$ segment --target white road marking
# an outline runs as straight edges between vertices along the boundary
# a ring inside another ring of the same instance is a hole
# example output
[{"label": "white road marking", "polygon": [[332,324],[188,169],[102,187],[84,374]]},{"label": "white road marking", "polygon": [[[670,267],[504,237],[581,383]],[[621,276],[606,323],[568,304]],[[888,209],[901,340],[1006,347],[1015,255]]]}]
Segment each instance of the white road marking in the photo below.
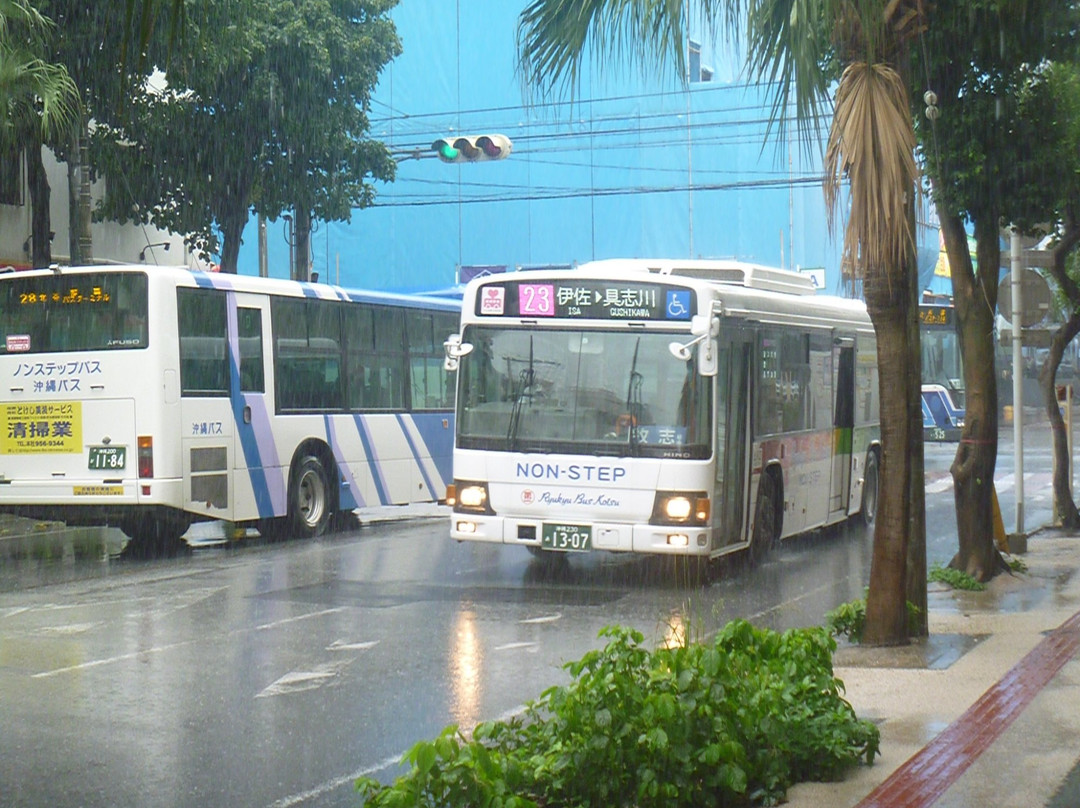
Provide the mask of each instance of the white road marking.
[{"label": "white road marking", "polygon": [[365,650],[375,646],[380,641],[352,642],[347,642],[343,640],[336,640],[326,648],[330,651],[353,650]]},{"label": "white road marking", "polygon": [[[162,653],[213,639],[208,637],[203,637],[187,641],[142,649],[112,657],[94,660],[32,674],[30,678],[46,678],[58,675],[126,661],[145,655]],[[255,631],[267,630],[300,621],[345,611],[341,608],[333,608],[281,620],[253,627]],[[244,633],[250,629],[239,631],[230,632],[224,636],[231,636]]]},{"label": "white road marking", "polygon": [[32,674],[30,678],[47,678],[65,673],[73,672],[130,660],[146,655],[160,653],[192,645],[202,641],[202,638],[178,643],[144,649],[112,657],[89,661],[73,665]]},{"label": "white road marking", "polygon": [[496,647],[492,650],[498,651],[518,649],[523,648],[534,649],[538,648],[539,643],[533,642],[514,642],[512,643],[504,644]]},{"label": "white road marking", "polygon": [[352,659],[321,664],[312,670],[304,671],[295,671],[285,674],[256,695],[256,698],[293,694],[319,688],[337,678],[341,671],[351,663]]},{"label": "white road marking", "polygon": [[521,624],[538,624],[555,622],[563,618],[561,613],[555,613],[555,614],[524,619],[517,621]]}]

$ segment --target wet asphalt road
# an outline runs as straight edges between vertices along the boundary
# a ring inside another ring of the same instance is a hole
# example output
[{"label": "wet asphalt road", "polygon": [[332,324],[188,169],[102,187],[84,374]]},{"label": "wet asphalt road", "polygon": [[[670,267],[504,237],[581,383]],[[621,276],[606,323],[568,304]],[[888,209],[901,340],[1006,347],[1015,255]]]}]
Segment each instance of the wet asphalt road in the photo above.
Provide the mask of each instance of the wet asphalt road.
[{"label": "wet asphalt road", "polygon": [[[557,566],[540,563],[522,549],[452,543],[442,518],[379,525],[310,542],[201,547],[179,558],[138,561],[116,556],[116,534],[53,546],[50,555],[9,549],[0,563],[0,801],[6,806],[357,806],[351,783],[360,774],[392,779],[402,752],[453,722],[463,727],[514,712],[548,686],[567,681],[562,666],[600,643],[598,630],[613,623],[636,626],[657,643],[674,630],[700,638],[739,615],[777,629],[822,622],[825,611],[861,595],[870,566],[871,534],[858,524],[788,543],[756,570],[729,563],[709,586],[694,586],[667,564],[612,555],[576,556]],[[951,490],[943,481],[956,444],[927,448],[929,560],[945,563],[956,548]],[[1033,455],[1026,453],[1028,524],[1034,527],[1041,511],[1032,497],[1047,492]],[[998,479],[1008,483],[1011,447],[1000,458]],[[998,487],[1007,526],[1011,517],[1007,483]]]}]

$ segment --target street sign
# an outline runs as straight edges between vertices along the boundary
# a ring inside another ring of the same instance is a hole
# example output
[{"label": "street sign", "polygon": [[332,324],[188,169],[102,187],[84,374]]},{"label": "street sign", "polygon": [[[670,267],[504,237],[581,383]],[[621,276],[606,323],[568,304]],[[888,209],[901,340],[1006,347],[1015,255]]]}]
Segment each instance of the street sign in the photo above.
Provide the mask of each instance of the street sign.
[{"label": "street sign", "polygon": [[[1048,316],[1052,302],[1052,295],[1048,283],[1042,275],[1032,269],[1025,269],[1021,277],[1021,291],[1023,311],[1021,313],[1021,327],[1028,328],[1040,323]],[[1000,282],[998,290],[998,311],[1007,321],[1012,322],[1012,296],[1011,275],[1006,275]]]}]

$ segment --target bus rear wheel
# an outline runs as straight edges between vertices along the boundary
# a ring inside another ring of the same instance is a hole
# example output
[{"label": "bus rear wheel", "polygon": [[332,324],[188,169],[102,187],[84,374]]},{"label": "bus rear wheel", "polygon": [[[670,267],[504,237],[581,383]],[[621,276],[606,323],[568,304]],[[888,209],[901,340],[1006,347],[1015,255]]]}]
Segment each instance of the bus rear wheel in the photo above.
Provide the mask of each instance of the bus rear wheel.
[{"label": "bus rear wheel", "polygon": [[326,531],[331,517],[331,494],[330,477],[321,460],[312,454],[302,458],[296,465],[292,474],[289,489],[289,523],[293,534],[304,538],[322,536]]},{"label": "bus rear wheel", "polygon": [[190,522],[184,519],[143,515],[126,519],[118,527],[130,538],[121,553],[127,558],[148,558],[173,557],[187,551],[189,547],[182,537],[190,526]]},{"label": "bus rear wheel", "polygon": [[780,532],[777,507],[778,495],[777,486],[774,476],[766,471],[761,474],[758,488],[753,531],[748,552],[750,563],[756,565],[764,561],[774,548]]}]

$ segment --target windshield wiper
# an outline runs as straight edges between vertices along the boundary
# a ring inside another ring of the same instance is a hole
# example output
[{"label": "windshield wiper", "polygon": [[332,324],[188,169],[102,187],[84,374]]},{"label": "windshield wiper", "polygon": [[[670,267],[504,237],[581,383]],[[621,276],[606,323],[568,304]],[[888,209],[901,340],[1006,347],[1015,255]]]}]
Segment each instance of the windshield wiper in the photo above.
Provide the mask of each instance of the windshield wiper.
[{"label": "windshield wiper", "polygon": [[636,454],[638,441],[636,428],[642,414],[641,393],[643,375],[636,371],[641,338],[639,336],[636,341],[630,370],[626,403],[626,411],[629,415],[628,434],[628,442],[631,456]]},{"label": "windshield wiper", "polygon": [[529,355],[528,366],[519,373],[519,382],[520,386],[514,400],[507,431],[507,439],[510,450],[514,450],[516,445],[522,406],[527,394],[531,400],[534,378],[534,362],[533,337],[530,333],[529,342]]}]

